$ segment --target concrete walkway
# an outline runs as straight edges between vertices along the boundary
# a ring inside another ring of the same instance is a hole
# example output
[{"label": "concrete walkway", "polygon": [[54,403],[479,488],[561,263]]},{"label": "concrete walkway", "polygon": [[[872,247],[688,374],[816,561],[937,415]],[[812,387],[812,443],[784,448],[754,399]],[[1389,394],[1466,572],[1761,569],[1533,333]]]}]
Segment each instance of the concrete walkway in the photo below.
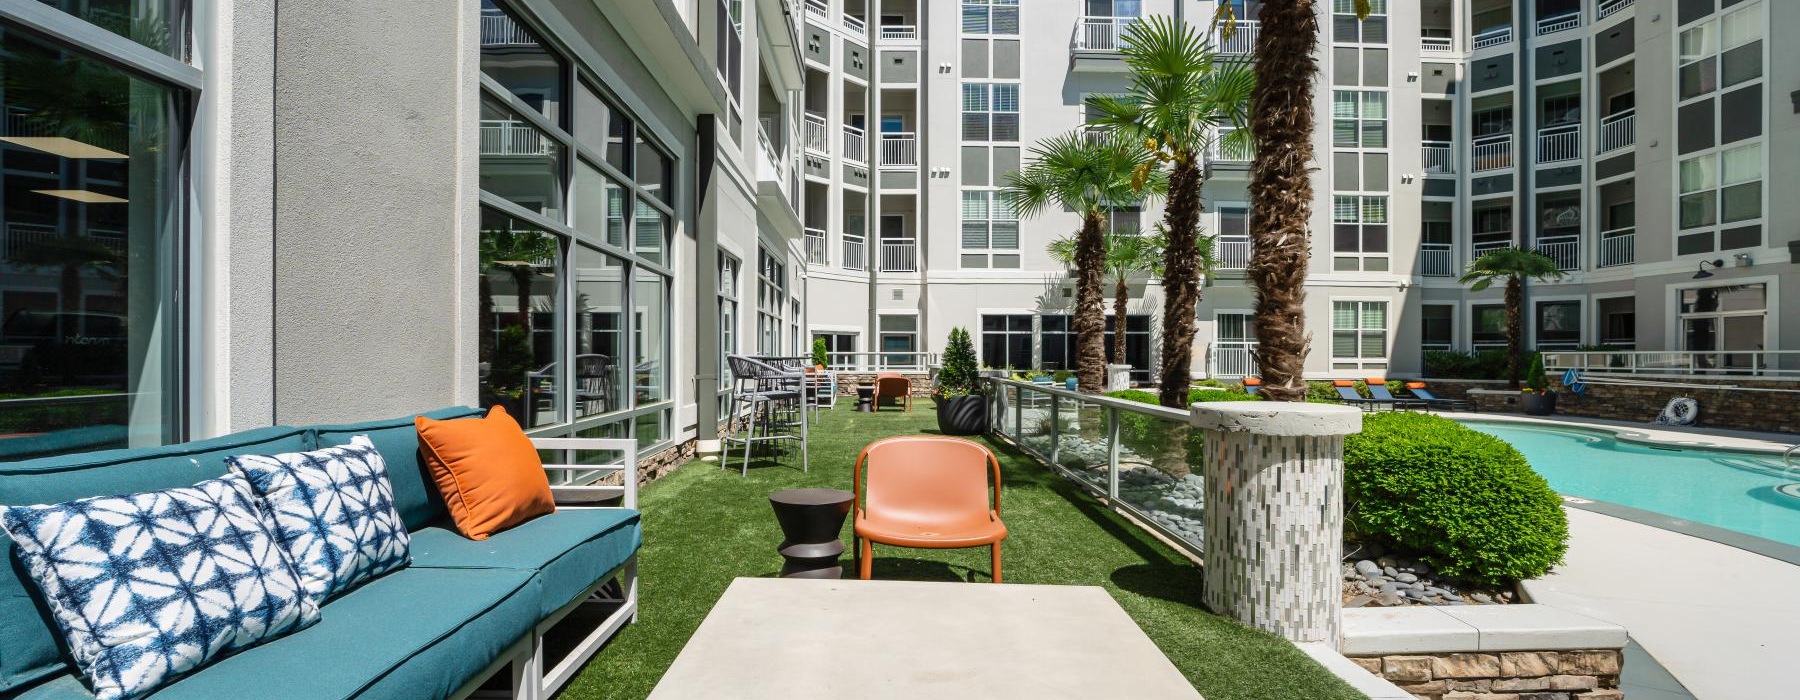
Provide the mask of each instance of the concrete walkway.
[{"label": "concrete walkway", "polygon": [[1800,697],[1800,580],[1800,567],[1721,544],[1580,509],[1565,508],[1572,533],[1566,563],[1549,576],[1522,585],[1532,601],[1559,607],[1625,626],[1632,637],[1700,700],[1734,700],[1740,698]]}]

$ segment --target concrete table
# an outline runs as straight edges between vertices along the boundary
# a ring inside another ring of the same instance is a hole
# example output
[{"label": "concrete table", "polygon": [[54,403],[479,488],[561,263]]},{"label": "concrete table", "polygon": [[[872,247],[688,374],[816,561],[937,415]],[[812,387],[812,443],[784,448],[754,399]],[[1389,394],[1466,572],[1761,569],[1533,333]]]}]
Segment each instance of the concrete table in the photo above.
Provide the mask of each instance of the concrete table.
[{"label": "concrete table", "polygon": [[728,588],[650,695],[653,700],[711,699],[972,698],[1015,700],[1120,698],[1197,700],[1200,695],[1102,587],[918,582],[738,578]]}]

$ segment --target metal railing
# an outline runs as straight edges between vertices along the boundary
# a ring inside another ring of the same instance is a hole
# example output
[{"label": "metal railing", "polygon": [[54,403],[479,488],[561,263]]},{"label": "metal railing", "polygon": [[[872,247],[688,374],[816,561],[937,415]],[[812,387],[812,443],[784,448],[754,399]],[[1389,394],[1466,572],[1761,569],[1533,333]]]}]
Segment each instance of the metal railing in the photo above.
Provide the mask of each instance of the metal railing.
[{"label": "metal railing", "polygon": [[805,0],[805,11],[808,16],[816,18],[822,21],[828,21],[829,17],[829,3],[825,0]]},{"label": "metal railing", "polygon": [[884,167],[913,167],[917,165],[917,142],[914,133],[909,132],[880,133],[881,154],[880,165]]},{"label": "metal railing", "polygon": [[1453,250],[1451,244],[1422,243],[1420,252],[1421,260],[1421,272],[1422,276],[1441,277],[1454,277],[1457,271],[1454,259]]},{"label": "metal railing", "polygon": [[1597,6],[1596,15],[1596,19],[1603,19],[1617,12],[1632,6],[1636,0],[1600,0]]},{"label": "metal railing", "polygon": [[1128,28],[1141,19],[1135,16],[1118,17],[1112,16],[1083,16],[1080,21],[1076,35],[1076,50],[1117,51]]},{"label": "metal railing", "polygon": [[531,33],[504,13],[498,11],[490,12],[484,11],[480,17],[481,46],[534,46],[538,43]]},{"label": "metal railing", "polygon": [[1234,377],[1255,376],[1259,373],[1255,357],[1257,342],[1246,340],[1220,340],[1213,343],[1210,349],[1208,367],[1208,376],[1213,377]]},{"label": "metal railing", "polygon": [[1635,141],[1635,109],[1628,109],[1606,117],[1602,121],[1600,127],[1600,136],[1598,152],[1603,153],[1633,145]]},{"label": "metal railing", "polygon": [[1559,270],[1567,271],[1580,270],[1579,237],[1571,235],[1538,239],[1536,247],[1537,251],[1555,261]]},{"label": "metal railing", "polygon": [[860,37],[865,35],[867,31],[867,24],[863,19],[847,13],[841,16],[841,22],[844,27],[849,30],[856,36]]},{"label": "metal railing", "polygon": [[1568,124],[1538,129],[1537,146],[1537,162],[1542,163],[1557,162],[1581,158],[1580,135],[1580,124]]},{"label": "metal railing", "polygon": [[1599,267],[1606,267],[1633,264],[1635,260],[1635,235],[1633,226],[1601,232],[1599,263]]},{"label": "metal railing", "polygon": [[1453,143],[1438,141],[1422,141],[1421,146],[1424,172],[1428,174],[1455,174]]},{"label": "metal railing", "polygon": [[479,127],[479,153],[483,156],[547,156],[553,152],[554,144],[547,136],[525,122],[508,119],[481,120]]},{"label": "metal railing", "polygon": [[1234,163],[1250,162],[1254,157],[1254,148],[1247,144],[1240,145],[1228,144],[1225,140],[1226,136],[1236,130],[1232,128],[1217,128],[1211,141],[1208,146],[1208,157],[1211,161]]},{"label": "metal railing", "polygon": [[1443,37],[1420,37],[1420,51],[1426,53],[1449,53],[1454,52],[1454,41],[1452,37],[1445,36]]},{"label": "metal railing", "polygon": [[1574,369],[1592,375],[1732,376],[1748,376],[1782,378],[1800,378],[1800,351],[1630,351],[1608,352],[1544,352],[1543,357],[1547,372]]},{"label": "metal railing", "polygon": [[842,155],[844,159],[860,163],[866,163],[867,154],[866,135],[864,130],[850,125],[843,125],[842,130],[843,151]]},{"label": "metal railing", "polygon": [[1243,55],[1253,55],[1257,38],[1260,32],[1260,25],[1258,21],[1250,20],[1237,20],[1235,24],[1234,30],[1228,38],[1222,28],[1215,33],[1214,40],[1216,53],[1220,54]]},{"label": "metal railing", "polygon": [[1476,138],[1473,144],[1472,171],[1477,172],[1509,168],[1513,166],[1513,140],[1510,134]]},{"label": "metal railing", "polygon": [[762,179],[779,181],[785,190],[787,186],[786,164],[773,145],[766,131],[759,124],[758,135],[758,144],[763,157],[762,170]]},{"label": "metal railing", "polygon": [[900,351],[902,352],[827,352],[827,368],[836,371],[864,372],[877,371],[913,371],[922,372],[931,370],[939,364],[938,353],[929,352]]},{"label": "metal railing", "polygon": [[845,269],[854,270],[864,270],[866,263],[866,243],[864,237],[846,234],[842,241],[842,254],[841,263]]},{"label": "metal railing", "polygon": [[808,263],[814,265],[825,265],[829,264],[826,233],[823,229],[807,227],[805,231],[804,240]]},{"label": "metal railing", "polygon": [[1230,236],[1232,237],[1221,236],[1216,241],[1218,252],[1219,268],[1223,270],[1246,270],[1251,252],[1251,245],[1247,237]]},{"label": "metal railing", "polygon": [[1513,38],[1511,25],[1490,29],[1477,34],[1473,38],[1472,45],[1475,50],[1479,50],[1506,44],[1511,42]]},{"label": "metal railing", "polygon": [[880,272],[916,272],[916,244],[911,238],[903,240],[882,240],[880,247],[881,254],[880,265]]},{"label": "metal railing", "polygon": [[1581,23],[1580,12],[1577,11],[1554,17],[1539,19],[1536,25],[1536,34],[1540,36],[1569,30],[1579,27]]},{"label": "metal railing", "polygon": [[1475,243],[1471,245],[1470,254],[1470,261],[1474,261],[1489,252],[1495,250],[1505,248],[1511,246],[1511,242],[1501,241],[1487,242]]},{"label": "metal railing", "polygon": [[828,126],[824,116],[809,112],[804,115],[803,128],[804,147],[808,150],[823,154],[829,154]]},{"label": "metal railing", "polygon": [[1016,444],[1026,453],[1101,499],[1106,506],[1129,516],[1133,522],[1160,535],[1197,557],[1203,548],[1202,432],[1191,425],[1186,411],[1102,396],[1082,394],[1053,386],[986,377],[990,431]]},{"label": "metal railing", "polygon": [[47,225],[18,222],[6,222],[4,229],[4,236],[0,240],[0,259],[11,260],[31,257],[30,247],[58,239],[57,226]]},{"label": "metal railing", "polygon": [[907,41],[919,39],[916,25],[883,24],[880,28],[879,38],[883,40],[896,41]]}]

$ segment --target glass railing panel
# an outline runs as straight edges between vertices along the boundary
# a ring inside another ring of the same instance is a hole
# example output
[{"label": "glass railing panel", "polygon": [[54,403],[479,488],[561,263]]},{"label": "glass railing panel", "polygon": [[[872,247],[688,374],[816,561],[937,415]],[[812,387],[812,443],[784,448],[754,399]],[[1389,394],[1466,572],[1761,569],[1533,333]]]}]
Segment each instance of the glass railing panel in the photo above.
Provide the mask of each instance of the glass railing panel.
[{"label": "glass railing panel", "polygon": [[1203,451],[1201,432],[1191,427],[1185,420],[1121,410],[1119,420],[1118,501],[1172,535],[1184,541],[1195,551],[1200,551],[1203,541],[1203,487],[1201,458]]}]

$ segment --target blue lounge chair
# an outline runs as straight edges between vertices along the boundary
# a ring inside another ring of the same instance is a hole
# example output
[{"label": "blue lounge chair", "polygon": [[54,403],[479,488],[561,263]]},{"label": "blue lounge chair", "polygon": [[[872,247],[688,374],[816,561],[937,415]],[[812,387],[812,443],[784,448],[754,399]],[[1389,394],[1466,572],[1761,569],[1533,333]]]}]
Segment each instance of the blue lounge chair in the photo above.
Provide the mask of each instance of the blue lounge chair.
[{"label": "blue lounge chair", "polygon": [[1427,409],[1446,409],[1457,411],[1474,411],[1472,402],[1462,399],[1452,399],[1435,397],[1424,382],[1408,382],[1405,386],[1408,392],[1414,397],[1423,402]]},{"label": "blue lounge chair", "polygon": [[1333,384],[1342,402],[1358,407],[1365,411],[1371,410],[1385,402],[1363,397],[1357,392],[1352,381],[1346,380],[1335,380]]},{"label": "blue lounge chair", "polygon": [[1262,383],[1260,378],[1247,376],[1243,378],[1243,389],[1247,394],[1255,395],[1259,393]]},{"label": "blue lounge chair", "polygon": [[1373,400],[1389,402],[1392,407],[1405,410],[1424,407],[1425,403],[1421,400],[1413,399],[1404,399],[1394,396],[1387,388],[1385,378],[1374,377],[1364,379]]}]

